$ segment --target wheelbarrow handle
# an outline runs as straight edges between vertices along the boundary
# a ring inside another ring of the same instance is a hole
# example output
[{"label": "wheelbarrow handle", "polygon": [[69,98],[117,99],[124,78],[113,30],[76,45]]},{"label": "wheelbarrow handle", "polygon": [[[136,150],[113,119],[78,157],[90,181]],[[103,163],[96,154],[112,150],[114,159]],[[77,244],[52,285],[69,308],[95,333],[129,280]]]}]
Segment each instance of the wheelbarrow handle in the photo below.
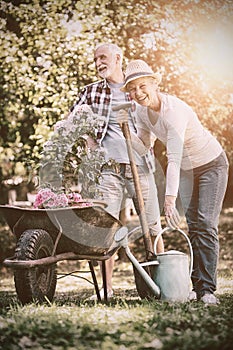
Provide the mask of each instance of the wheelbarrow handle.
[{"label": "wheelbarrow handle", "polygon": [[121,126],[123,134],[125,138],[127,147],[128,154],[131,168],[134,182],[136,195],[137,197],[139,212],[139,217],[143,233],[143,238],[146,251],[146,257],[148,260],[150,256],[153,255],[153,248],[150,235],[149,233],[149,229],[146,216],[144,203],[138,172],[135,160],[134,155],[131,139],[131,136],[129,126],[127,122],[123,122]]}]

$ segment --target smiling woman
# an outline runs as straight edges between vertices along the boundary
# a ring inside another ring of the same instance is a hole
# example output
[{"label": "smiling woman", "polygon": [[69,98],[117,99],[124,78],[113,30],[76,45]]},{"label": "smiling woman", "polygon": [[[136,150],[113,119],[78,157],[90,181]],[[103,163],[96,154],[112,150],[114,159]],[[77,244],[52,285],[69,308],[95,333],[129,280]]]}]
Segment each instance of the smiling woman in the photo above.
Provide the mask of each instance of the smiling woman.
[{"label": "smiling woman", "polygon": [[197,115],[191,107],[182,100],[169,94],[165,94],[159,91],[159,85],[152,70],[145,61],[139,59],[130,62],[126,67],[124,89],[136,103],[135,110],[135,119],[137,123],[137,136],[146,144],[147,140],[154,137],[161,141],[166,148],[167,161],[164,209],[167,226],[174,228],[179,227],[180,218],[176,206],[176,200],[179,193],[187,223],[194,256],[194,266],[191,277],[195,294],[199,300],[207,304],[218,304],[218,300],[214,294],[216,290],[216,277],[219,247],[218,236],[218,219],[222,206],[228,179],[228,161],[221,145],[213,135],[204,128]]}]

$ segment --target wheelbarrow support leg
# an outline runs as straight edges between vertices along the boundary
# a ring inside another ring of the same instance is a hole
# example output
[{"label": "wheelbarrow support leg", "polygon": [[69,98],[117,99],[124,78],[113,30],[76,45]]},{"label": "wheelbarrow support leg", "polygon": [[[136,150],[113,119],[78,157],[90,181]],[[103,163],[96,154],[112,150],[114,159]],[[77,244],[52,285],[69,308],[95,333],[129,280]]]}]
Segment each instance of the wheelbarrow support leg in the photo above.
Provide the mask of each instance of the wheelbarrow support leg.
[{"label": "wheelbarrow support leg", "polygon": [[104,297],[104,298],[105,303],[108,299],[107,292],[107,285],[106,270],[106,261],[104,261],[106,260],[102,261],[102,277],[103,281]]},{"label": "wheelbarrow support leg", "polygon": [[94,270],[93,261],[88,261],[89,266],[93,281],[95,289],[96,294],[98,301],[101,301],[100,292],[97,280],[96,275]]}]

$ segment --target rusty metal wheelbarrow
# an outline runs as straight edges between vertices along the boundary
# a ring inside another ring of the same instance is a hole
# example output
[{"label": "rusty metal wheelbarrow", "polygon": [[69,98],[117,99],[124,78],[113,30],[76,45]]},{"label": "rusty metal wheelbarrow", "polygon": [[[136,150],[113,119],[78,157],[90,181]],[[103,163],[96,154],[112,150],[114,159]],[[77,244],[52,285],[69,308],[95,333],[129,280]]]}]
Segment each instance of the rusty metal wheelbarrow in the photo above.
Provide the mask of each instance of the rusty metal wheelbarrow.
[{"label": "rusty metal wheelbarrow", "polygon": [[104,208],[104,203],[100,201],[92,201],[86,205],[82,202],[80,206],[52,209],[40,209],[26,208],[4,205],[0,205],[0,210],[8,225],[17,239],[15,253],[14,257],[6,258],[3,263],[5,266],[13,268],[15,285],[17,295],[20,301],[24,304],[34,301],[43,302],[47,300],[52,301],[54,296],[57,282],[56,269],[56,263],[63,260],[88,260],[98,301],[101,300],[92,260],[103,261],[103,279],[105,302],[107,298],[105,266],[104,262],[112,256],[120,247],[124,247],[128,257],[156,296],[158,296],[159,292],[158,288],[150,277],[141,266],[128,248],[128,237],[140,228],[140,227],[128,232],[127,228],[122,226],[121,222],[107,212]]}]

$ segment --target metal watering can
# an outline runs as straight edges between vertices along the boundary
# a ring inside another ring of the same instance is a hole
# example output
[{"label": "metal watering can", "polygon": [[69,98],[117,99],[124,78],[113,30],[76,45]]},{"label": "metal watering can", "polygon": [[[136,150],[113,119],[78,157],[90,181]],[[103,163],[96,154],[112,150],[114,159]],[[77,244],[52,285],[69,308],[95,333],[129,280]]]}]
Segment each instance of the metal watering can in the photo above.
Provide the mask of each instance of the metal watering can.
[{"label": "metal watering can", "polygon": [[[174,302],[183,302],[188,301],[189,291],[190,293],[191,278],[190,280],[193,266],[193,253],[190,241],[187,235],[180,229],[173,229],[166,227],[157,235],[154,244],[154,251],[155,255],[153,260],[141,263],[134,263],[135,280],[138,293],[142,298],[155,297],[162,300]],[[187,255],[181,251],[172,250],[158,254],[156,252],[156,248],[159,237],[167,231],[177,231],[185,237],[188,243],[190,254],[190,263]],[[148,272],[142,271],[143,269],[148,271],[149,268],[151,278],[149,277]],[[148,276],[145,278],[145,273]]]},{"label": "metal watering can", "polygon": [[172,230],[167,227],[160,232],[157,236],[154,243],[154,252],[159,265],[156,265],[152,278],[157,286],[159,287],[161,293],[160,295],[160,299],[164,300],[184,302],[188,300],[190,289],[190,279],[192,271],[193,263],[193,253],[191,244],[189,239],[187,235],[180,229],[176,229],[179,233],[183,235],[187,240],[190,252],[190,264],[188,260],[188,255],[179,251],[173,250],[158,254],[156,254],[156,248],[159,237],[164,233]]}]

